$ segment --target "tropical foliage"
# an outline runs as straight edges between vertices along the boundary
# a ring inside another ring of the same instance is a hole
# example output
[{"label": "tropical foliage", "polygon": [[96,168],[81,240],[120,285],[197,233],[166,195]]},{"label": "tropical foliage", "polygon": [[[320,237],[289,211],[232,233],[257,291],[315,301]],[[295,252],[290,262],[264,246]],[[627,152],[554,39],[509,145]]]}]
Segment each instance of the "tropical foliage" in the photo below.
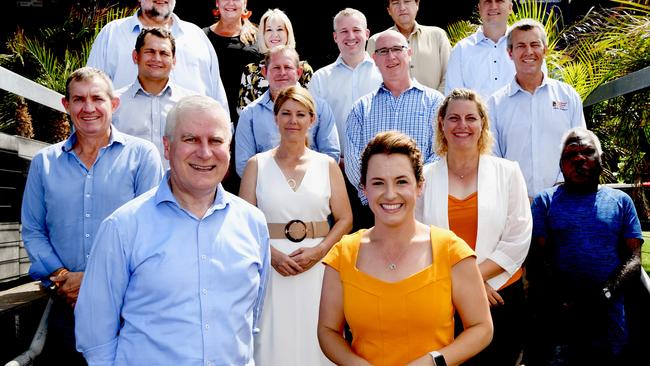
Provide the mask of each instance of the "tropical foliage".
[{"label": "tropical foliage", "polygon": [[[113,20],[130,15],[134,10],[133,8],[103,7],[96,2],[92,5],[71,9],[71,14],[65,22],[58,26],[43,28],[35,35],[28,35],[21,29],[17,30],[6,44],[10,54],[0,56],[0,65],[60,93],[64,93],[66,80],[70,73],[79,67],[84,66],[94,39],[103,26]],[[22,109],[20,113],[16,113],[16,106],[26,102],[21,97],[2,92],[0,96],[0,119],[3,123],[0,127],[0,131],[5,131],[48,142],[59,142],[69,135],[69,122],[66,115],[35,103],[27,101],[28,109]],[[25,127],[31,114],[31,120],[40,122],[31,128]]]},{"label": "tropical foliage", "polygon": [[[555,8],[547,8],[545,3],[533,1],[514,1],[514,10],[509,20],[510,24],[522,18],[538,19],[545,27],[549,40],[549,51],[546,59],[549,75],[573,86],[584,101],[598,87],[608,82],[650,66],[650,0],[628,1],[614,0],[613,8],[593,8],[581,19],[566,28],[562,23],[562,14]],[[648,88],[638,92],[610,99],[586,108],[585,112],[588,125],[599,137],[603,145],[605,167],[604,182],[642,183],[650,181],[650,92]],[[448,31],[452,44],[473,33],[479,24],[468,21],[460,21],[449,26]],[[637,195],[641,216],[647,218],[650,211],[642,190],[636,190],[633,194]],[[478,20],[478,16],[472,16],[474,21]]]}]

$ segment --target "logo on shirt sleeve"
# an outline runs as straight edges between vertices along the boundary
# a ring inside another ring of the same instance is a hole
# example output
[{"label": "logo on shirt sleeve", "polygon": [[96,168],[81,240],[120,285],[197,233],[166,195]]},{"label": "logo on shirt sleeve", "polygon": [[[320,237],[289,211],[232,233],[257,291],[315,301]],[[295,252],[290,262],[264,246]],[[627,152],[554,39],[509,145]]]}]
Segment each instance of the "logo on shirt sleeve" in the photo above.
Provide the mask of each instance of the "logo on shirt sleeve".
[{"label": "logo on shirt sleeve", "polygon": [[568,109],[568,102],[564,101],[556,100],[558,101],[552,101],[552,105],[553,109],[566,110]]}]

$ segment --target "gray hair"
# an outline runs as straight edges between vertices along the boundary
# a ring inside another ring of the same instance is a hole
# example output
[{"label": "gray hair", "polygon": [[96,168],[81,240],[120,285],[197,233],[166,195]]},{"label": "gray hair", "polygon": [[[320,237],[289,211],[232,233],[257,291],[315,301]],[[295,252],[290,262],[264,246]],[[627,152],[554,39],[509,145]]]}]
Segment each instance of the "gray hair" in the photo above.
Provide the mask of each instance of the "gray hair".
[{"label": "gray hair", "polygon": [[107,87],[105,91],[110,98],[113,99],[115,98],[114,90],[113,89],[113,85],[109,77],[101,70],[97,68],[91,67],[82,67],[72,72],[68,77],[66,81],[65,99],[69,101],[70,99],[70,86],[73,81],[76,82],[89,80],[94,78],[98,78],[104,81]]},{"label": "gray hair", "polygon": [[516,22],[509,27],[506,35],[507,39],[507,48],[511,51],[513,46],[512,39],[512,34],[514,30],[527,31],[533,29],[538,29],[543,43],[545,47],[548,47],[548,38],[543,24],[536,20],[528,18],[524,18]]},{"label": "gray hair", "polygon": [[217,114],[230,124],[230,120],[229,116],[225,111],[222,105],[211,97],[200,95],[194,95],[185,97],[179,100],[169,112],[166,119],[166,123],[164,132],[164,136],[168,138],[172,142],[174,134],[178,122],[182,117],[193,111],[204,111],[213,112]]},{"label": "gray hair", "polygon": [[337,13],[334,18],[333,21],[333,30],[336,31],[336,25],[340,18],[347,16],[353,16],[358,18],[362,23],[364,29],[367,29],[367,21],[366,17],[361,11],[351,8],[345,8]]},{"label": "gray hair", "polygon": [[571,144],[579,141],[584,140],[593,142],[599,160],[601,159],[602,153],[602,149],[600,141],[598,137],[591,131],[583,127],[576,127],[566,131],[562,138],[561,149],[562,153],[566,147]]}]

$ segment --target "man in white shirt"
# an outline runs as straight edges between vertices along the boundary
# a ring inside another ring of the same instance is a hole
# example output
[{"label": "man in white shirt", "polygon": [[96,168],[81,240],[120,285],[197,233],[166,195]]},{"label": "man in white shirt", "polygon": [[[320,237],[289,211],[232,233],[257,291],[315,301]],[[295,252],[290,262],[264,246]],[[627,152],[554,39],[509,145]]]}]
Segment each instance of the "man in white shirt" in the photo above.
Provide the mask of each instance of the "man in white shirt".
[{"label": "man in white shirt", "polygon": [[512,0],[478,0],[478,9],[482,24],[480,28],[473,34],[458,42],[453,48],[447,65],[445,91],[446,96],[455,88],[466,88],[475,90],[485,99],[512,80],[515,73],[515,68],[514,64],[508,55],[506,33],[508,27],[507,20],[512,11]]},{"label": "man in white shirt", "polygon": [[224,108],[228,109],[228,103],[223,85],[221,81],[217,56],[205,33],[198,27],[190,22],[182,21],[173,12],[177,0],[140,0],[140,9],[133,16],[112,21],[102,28],[94,42],[86,65],[102,69],[111,79],[115,88],[119,89],[132,83],[137,74],[137,67],[132,61],[132,48],[142,28],[149,27],[160,27],[168,29],[174,37],[178,51],[176,55],[176,64],[170,78],[180,85],[201,95],[207,95],[218,101]]},{"label": "man in white shirt", "polygon": [[365,51],[366,43],[369,36],[369,32],[365,15],[356,9],[347,8],[340,11],[334,18],[333,24],[334,28],[333,37],[338,47],[340,54],[336,61],[316,71],[309,84],[309,91],[314,95],[326,99],[334,114],[341,145],[341,151],[344,151],[346,124],[347,117],[355,101],[364,95],[377,90],[382,82],[382,77],[373,60]]},{"label": "man in white shirt", "polygon": [[516,73],[511,82],[493,94],[488,101],[492,130],[495,140],[494,155],[518,162],[525,178],[529,197],[533,197],[538,193],[563,180],[558,164],[560,156],[560,142],[564,133],[574,127],[586,127],[581,98],[572,86],[544,75],[542,67],[548,48],[548,41],[543,25],[537,21],[530,19],[522,19],[511,26],[507,34],[507,42],[508,52],[515,65]]}]

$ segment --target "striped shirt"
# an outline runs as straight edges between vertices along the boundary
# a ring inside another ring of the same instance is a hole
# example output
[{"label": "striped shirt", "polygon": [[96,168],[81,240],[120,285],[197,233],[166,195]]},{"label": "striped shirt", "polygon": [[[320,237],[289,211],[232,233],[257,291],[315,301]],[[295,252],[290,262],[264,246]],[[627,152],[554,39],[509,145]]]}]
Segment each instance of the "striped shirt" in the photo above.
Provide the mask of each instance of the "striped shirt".
[{"label": "striped shirt", "polygon": [[436,161],[435,148],[435,129],[433,123],[443,99],[442,93],[424,86],[413,80],[411,86],[396,97],[383,85],[375,92],[365,95],[356,102],[348,116],[346,124],[345,167],[345,172],[350,183],[357,188],[359,197],[363,205],[367,204],[367,200],[359,186],[360,180],[360,156],[366,145],[377,133],[392,130],[396,130],[406,134],[413,138],[416,142],[423,155],[424,163]]}]

